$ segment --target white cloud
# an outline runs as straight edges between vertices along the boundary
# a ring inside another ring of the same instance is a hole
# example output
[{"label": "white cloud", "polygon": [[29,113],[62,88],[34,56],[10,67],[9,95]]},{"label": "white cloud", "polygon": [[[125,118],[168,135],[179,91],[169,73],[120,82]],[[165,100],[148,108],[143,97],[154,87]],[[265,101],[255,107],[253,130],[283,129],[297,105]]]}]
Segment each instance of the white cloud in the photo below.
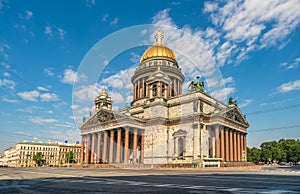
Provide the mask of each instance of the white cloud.
[{"label": "white cloud", "polygon": [[35,102],[37,101],[40,94],[38,91],[32,90],[34,91],[19,92],[17,93],[22,99]]},{"label": "white cloud", "polygon": [[8,45],[4,43],[5,44],[1,44],[0,47],[0,53],[3,57],[6,62],[8,60],[8,56],[7,52],[10,48],[9,45]]},{"label": "white cloud", "polygon": [[96,0],[86,0],[86,5],[87,7],[91,7],[96,4]]},{"label": "white cloud", "polygon": [[5,77],[10,77],[10,73],[6,72],[4,72],[3,75]]},{"label": "white cloud", "polygon": [[44,87],[39,86],[36,88],[40,91],[50,91],[48,89]]},{"label": "white cloud", "polygon": [[18,103],[19,101],[18,100],[10,99],[9,99],[5,96],[1,96],[1,100],[5,102],[12,103]]},{"label": "white cloud", "polygon": [[48,75],[49,76],[54,76],[53,68],[46,68],[45,70],[44,68],[44,73]]},{"label": "white cloud", "polygon": [[65,36],[67,33],[65,30],[59,27],[57,27],[54,25],[47,25],[46,27],[45,25],[44,33],[50,40],[54,35],[59,37],[62,40],[64,40]]},{"label": "white cloud", "polygon": [[68,118],[74,119],[75,123],[78,125],[80,125],[82,123],[84,116],[86,119],[89,115],[89,114],[94,112],[94,106],[80,106],[80,108],[76,109],[74,109],[74,115],[72,115]]},{"label": "white cloud", "polygon": [[70,142],[75,142],[81,140],[80,132],[81,131],[77,130],[67,129],[69,130],[59,131],[50,131],[48,132],[53,133],[52,137],[55,139],[57,139]]},{"label": "white cloud", "polygon": [[110,26],[114,26],[118,24],[119,20],[116,16],[110,23]]},{"label": "white cloud", "polygon": [[[215,2],[205,2],[204,12],[209,14],[214,25],[221,29],[221,32],[226,41],[230,44],[230,52],[236,56],[239,62],[247,58],[249,52],[255,49],[260,49],[273,46],[278,46],[279,49],[285,46],[290,34],[295,30],[299,23],[300,19],[300,13],[298,9],[300,5],[300,1],[296,0],[285,1],[279,0],[267,0],[263,1],[257,0],[231,0],[221,5]],[[220,58],[223,60],[230,61],[232,57],[228,54]],[[237,48],[236,43],[240,43]]]},{"label": "white cloud", "polygon": [[37,124],[54,123],[59,121],[58,120],[50,118],[51,119],[46,119],[38,117],[30,117],[29,120],[34,123]]},{"label": "white cloud", "polygon": [[292,63],[290,63],[284,62],[279,65],[281,66],[288,70],[289,69],[294,69],[298,67],[300,63],[300,57],[297,58],[296,57]]},{"label": "white cloud", "polygon": [[40,93],[39,91],[35,90],[31,91],[19,92],[17,93],[22,99],[34,102],[38,101],[39,98],[42,102],[57,101],[59,100],[59,98],[56,94],[50,93]]},{"label": "white cloud", "polygon": [[62,39],[63,40],[64,39],[66,34],[67,34],[67,32],[61,28],[57,28],[58,34],[61,40]]},{"label": "white cloud", "polygon": [[48,37],[52,37],[53,36],[52,27],[48,25],[48,26],[45,27],[44,32]]},{"label": "white cloud", "polygon": [[241,103],[240,103],[239,107],[242,108],[247,106],[253,102],[253,99],[247,99],[245,100]]},{"label": "white cloud", "polygon": [[44,94],[40,94],[40,98],[42,102],[57,101],[59,100],[59,98],[56,94],[52,93],[42,93]]},{"label": "white cloud", "polygon": [[281,93],[284,93],[295,90],[300,90],[300,80],[295,80],[297,81],[293,81],[285,83],[281,85],[277,88],[277,91]]},{"label": "white cloud", "polygon": [[21,14],[19,14],[20,19],[23,19],[28,20],[32,18],[33,14],[33,12],[29,10],[26,10],[25,13]]},{"label": "white cloud", "polygon": [[110,94],[112,98],[114,103],[119,104],[120,103],[124,103],[124,99],[122,95],[120,93],[116,92],[110,92]]},{"label": "white cloud", "polygon": [[222,80],[224,84],[224,85],[229,84],[234,84],[235,83],[233,77],[229,77]]},{"label": "white cloud", "polygon": [[73,70],[71,69],[65,69],[64,72],[64,74],[61,80],[61,82],[65,83],[72,84],[76,83],[80,81],[85,81],[87,78],[85,74],[79,74]]},{"label": "white cloud", "polygon": [[26,16],[25,14],[25,19],[27,19],[28,20],[29,18],[30,20],[33,15],[32,11],[28,10],[25,11]]},{"label": "white cloud", "polygon": [[205,2],[204,7],[204,12],[213,12],[217,10],[218,8],[218,4],[217,3],[209,2]]},{"label": "white cloud", "polygon": [[148,31],[147,29],[143,29],[141,32],[141,35],[145,35]]},{"label": "white cloud", "polygon": [[79,105],[73,104],[73,106],[72,104],[70,108],[73,109],[78,109],[79,107]]},{"label": "white cloud", "polygon": [[116,26],[118,24],[119,20],[119,18],[118,17],[114,17],[114,19],[111,19],[111,18],[108,13],[104,14],[102,17],[102,21],[105,22],[109,22],[109,25],[112,26]]},{"label": "white cloud", "polygon": [[58,124],[58,123],[53,125],[54,127],[67,128],[74,128],[75,124],[74,126],[74,123],[66,122],[63,124]]},{"label": "white cloud", "polygon": [[[164,41],[166,45],[174,50],[177,56],[177,60],[183,72],[187,79],[193,79],[197,76],[203,74],[205,78],[210,74],[214,74],[214,67],[216,63],[213,57],[213,51],[211,47],[214,38],[207,39],[204,35],[209,35],[200,30],[193,31],[191,28],[187,27],[180,29],[176,26],[168,14],[170,10],[168,8],[157,13],[153,18],[153,24],[160,26],[162,31],[165,35]],[[171,30],[166,26],[171,26],[178,29],[176,30]],[[194,64],[189,60],[192,59],[194,63],[198,64]],[[153,35],[151,38],[153,43]],[[201,55],[198,54],[201,53]]]},{"label": "white cloud", "polygon": [[29,106],[31,107],[27,107],[22,109],[17,109],[17,111],[21,112],[32,113],[36,110],[41,109],[43,108],[36,106]]},{"label": "white cloud", "polygon": [[211,95],[215,98],[219,100],[224,102],[230,94],[234,93],[235,92],[235,88],[231,87],[227,88],[225,88],[218,90],[212,92]]},{"label": "white cloud", "polygon": [[141,56],[139,54],[132,52],[130,54],[131,56],[130,61],[136,64],[137,63],[139,63]]},{"label": "white cloud", "polygon": [[109,14],[104,14],[102,17],[102,21],[106,22],[108,20]]},{"label": "white cloud", "polygon": [[8,88],[13,90],[14,89],[15,89],[16,84],[17,83],[11,80],[6,79],[2,79],[2,81],[0,78],[0,87],[3,87]]},{"label": "white cloud", "polygon": [[130,103],[129,104],[133,101],[133,97],[134,96],[130,95],[126,97],[126,103]]},{"label": "white cloud", "polygon": [[101,92],[102,91],[100,86],[97,82],[96,84],[86,85],[88,86],[83,86],[79,87],[76,91],[73,92],[73,99],[77,102],[93,102],[95,99]]},{"label": "white cloud", "polygon": [[102,80],[101,83],[102,85],[106,85],[113,88],[118,89],[124,88],[127,89],[131,89],[132,87],[131,78],[132,77],[127,75],[133,75],[135,70],[135,67],[134,67],[123,70],[122,70],[116,74],[113,75],[109,77]]},{"label": "white cloud", "polygon": [[174,26],[175,25],[171,18],[169,17],[169,13],[170,9],[166,9],[159,11],[152,19],[152,23],[157,24],[159,26],[163,25],[167,25]]}]

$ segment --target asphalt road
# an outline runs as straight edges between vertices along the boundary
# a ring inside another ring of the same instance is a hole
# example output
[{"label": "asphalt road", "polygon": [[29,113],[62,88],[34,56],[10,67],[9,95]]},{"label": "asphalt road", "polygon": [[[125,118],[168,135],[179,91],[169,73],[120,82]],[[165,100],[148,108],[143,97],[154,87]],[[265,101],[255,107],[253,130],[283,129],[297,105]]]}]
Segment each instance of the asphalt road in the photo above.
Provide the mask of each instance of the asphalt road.
[{"label": "asphalt road", "polygon": [[137,169],[83,169],[61,168],[0,168],[0,193],[300,193],[300,168],[285,167],[285,168],[272,167],[261,170],[239,170],[241,169],[229,170],[167,170]]}]

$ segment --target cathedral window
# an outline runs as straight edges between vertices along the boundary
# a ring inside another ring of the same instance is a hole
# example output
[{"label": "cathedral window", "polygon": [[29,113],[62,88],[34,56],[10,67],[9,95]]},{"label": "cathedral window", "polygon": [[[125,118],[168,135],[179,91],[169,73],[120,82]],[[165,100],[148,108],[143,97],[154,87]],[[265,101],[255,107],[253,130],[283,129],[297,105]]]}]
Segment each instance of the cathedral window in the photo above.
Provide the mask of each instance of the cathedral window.
[{"label": "cathedral window", "polygon": [[165,97],[167,96],[165,96],[166,92],[166,87],[163,83],[162,88],[162,96]]},{"label": "cathedral window", "polygon": [[157,96],[157,85],[155,83],[152,87],[152,93],[153,97]]},{"label": "cathedral window", "polygon": [[187,131],[180,129],[179,130],[173,133],[174,141],[174,153],[178,160],[179,159],[184,159],[186,142],[184,141],[186,141]]},{"label": "cathedral window", "polygon": [[143,94],[144,92],[143,96],[146,97],[146,87],[147,89],[146,84],[144,81],[143,90]]},{"label": "cathedral window", "polygon": [[178,156],[183,156],[184,150],[184,138],[182,137],[181,136],[178,140]]}]

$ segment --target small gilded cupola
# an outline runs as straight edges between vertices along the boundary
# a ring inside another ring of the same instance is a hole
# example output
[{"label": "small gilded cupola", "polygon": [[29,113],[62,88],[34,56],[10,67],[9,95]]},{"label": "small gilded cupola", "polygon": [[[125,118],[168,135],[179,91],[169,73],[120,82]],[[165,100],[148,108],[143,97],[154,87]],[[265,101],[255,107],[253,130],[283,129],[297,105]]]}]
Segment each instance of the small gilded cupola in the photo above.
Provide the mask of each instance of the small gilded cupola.
[{"label": "small gilded cupola", "polygon": [[96,112],[101,109],[113,110],[112,109],[112,102],[111,98],[107,93],[105,87],[102,91],[102,92],[97,98],[96,96],[94,103],[95,101],[95,110]]}]

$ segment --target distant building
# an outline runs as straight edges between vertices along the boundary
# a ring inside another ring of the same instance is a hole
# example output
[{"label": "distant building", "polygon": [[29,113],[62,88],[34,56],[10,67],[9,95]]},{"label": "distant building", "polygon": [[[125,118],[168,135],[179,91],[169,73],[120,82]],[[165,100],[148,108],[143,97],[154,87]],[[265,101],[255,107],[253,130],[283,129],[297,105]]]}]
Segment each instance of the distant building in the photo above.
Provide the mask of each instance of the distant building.
[{"label": "distant building", "polygon": [[[48,166],[59,166],[64,165],[68,163],[78,163],[80,156],[80,144],[71,144],[49,143],[22,142],[24,143],[18,143],[14,146],[5,150],[3,160],[7,166],[12,167],[32,167],[37,165],[33,159],[34,155],[41,151],[44,160],[44,164]],[[67,161],[66,155],[69,151],[73,151],[73,161]]]},{"label": "distant building", "polygon": [[[63,144],[59,145],[59,147],[60,151],[59,152],[60,157],[59,158],[60,164],[77,163],[81,162],[80,161],[80,156],[81,148],[80,144]],[[73,159],[72,161],[68,161],[67,158],[67,153],[69,152],[72,151],[73,153]]]},{"label": "distant building", "polygon": [[155,36],[155,44],[147,49],[142,56],[139,64],[131,78],[133,86],[133,99],[131,106],[119,111],[112,111],[112,100],[105,90],[95,99],[95,113],[85,120],[80,127],[82,139],[81,163],[128,163],[161,164],[191,163],[203,166],[219,166],[221,162],[239,162],[246,161],[246,129],[250,126],[234,100],[230,99],[227,105],[209,95],[204,89],[204,83],[198,79],[190,83],[189,92],[183,93],[182,89],[185,78],[178,63],[175,55],[171,49],[164,45],[162,41],[164,36],[159,29]]},{"label": "distant building", "polygon": [[4,154],[0,154],[0,167],[4,166],[8,166],[7,161],[7,159]]}]

